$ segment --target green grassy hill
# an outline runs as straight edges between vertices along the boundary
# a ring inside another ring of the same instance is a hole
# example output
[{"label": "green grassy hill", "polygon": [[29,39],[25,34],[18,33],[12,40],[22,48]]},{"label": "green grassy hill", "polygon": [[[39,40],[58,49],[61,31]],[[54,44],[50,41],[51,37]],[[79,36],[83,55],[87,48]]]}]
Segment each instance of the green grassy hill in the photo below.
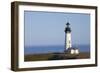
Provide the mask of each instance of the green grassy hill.
[{"label": "green grassy hill", "polygon": [[25,61],[38,61],[51,60],[59,60],[72,59],[81,59],[90,58],[90,53],[86,52],[83,52],[77,55],[72,55],[65,53],[54,53],[40,54],[35,54],[29,55],[25,55],[24,60]]}]

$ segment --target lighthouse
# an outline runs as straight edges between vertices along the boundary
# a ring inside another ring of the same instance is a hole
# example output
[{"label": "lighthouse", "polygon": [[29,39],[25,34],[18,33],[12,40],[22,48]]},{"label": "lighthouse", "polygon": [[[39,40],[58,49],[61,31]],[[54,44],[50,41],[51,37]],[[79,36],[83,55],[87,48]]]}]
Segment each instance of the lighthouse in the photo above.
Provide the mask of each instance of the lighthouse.
[{"label": "lighthouse", "polygon": [[72,47],[71,40],[71,32],[70,23],[68,22],[66,23],[65,34],[65,50],[67,50]]},{"label": "lighthouse", "polygon": [[[71,54],[70,57],[75,57],[75,56],[79,54],[79,48],[75,47],[72,47],[71,38],[71,32],[70,23],[68,22],[66,23],[65,32],[65,53],[68,52],[66,53]],[[74,56],[72,56],[72,55],[73,55]]]}]

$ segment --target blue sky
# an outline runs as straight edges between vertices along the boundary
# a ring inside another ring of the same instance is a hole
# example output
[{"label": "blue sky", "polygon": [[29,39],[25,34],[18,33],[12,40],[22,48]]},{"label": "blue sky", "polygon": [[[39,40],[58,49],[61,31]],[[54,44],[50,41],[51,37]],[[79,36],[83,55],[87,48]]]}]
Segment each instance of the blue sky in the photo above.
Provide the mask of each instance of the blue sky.
[{"label": "blue sky", "polygon": [[25,31],[24,29],[25,46],[37,46],[52,45],[64,45],[65,38],[65,34],[64,30],[67,22],[68,22],[72,25],[70,25],[72,32],[71,31],[72,35],[72,42],[73,46],[74,44],[78,45],[82,44],[80,45],[90,44],[90,16],[89,14],[71,13],[61,13],[55,12],[57,13],[53,12],[40,12],[25,11],[24,13]]}]

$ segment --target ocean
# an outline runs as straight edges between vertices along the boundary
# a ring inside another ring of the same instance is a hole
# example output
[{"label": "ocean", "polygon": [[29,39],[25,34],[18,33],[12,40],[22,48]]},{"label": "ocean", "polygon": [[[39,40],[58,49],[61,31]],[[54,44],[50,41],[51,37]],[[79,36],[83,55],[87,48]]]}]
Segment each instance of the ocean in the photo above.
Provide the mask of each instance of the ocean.
[{"label": "ocean", "polygon": [[[36,46],[26,47],[25,45],[24,49],[24,53],[25,55],[30,54],[35,54],[48,53],[56,53],[54,52],[59,53],[57,52],[61,53],[64,52],[64,46],[62,45],[58,45],[54,46]],[[90,52],[90,45],[79,45],[76,47],[78,47],[80,52]]]}]

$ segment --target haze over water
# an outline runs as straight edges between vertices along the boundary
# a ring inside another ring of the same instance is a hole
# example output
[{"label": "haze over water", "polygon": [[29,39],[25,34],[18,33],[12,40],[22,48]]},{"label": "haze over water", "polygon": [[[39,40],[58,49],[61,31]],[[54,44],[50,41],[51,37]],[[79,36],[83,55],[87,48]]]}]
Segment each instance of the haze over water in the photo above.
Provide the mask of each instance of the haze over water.
[{"label": "haze over water", "polygon": [[[29,47],[25,47],[24,53],[27,54],[37,54],[50,53],[63,53],[64,51],[64,46],[62,45],[58,46],[60,45],[56,46],[35,46],[31,47],[33,46]],[[79,45],[78,47],[80,52],[90,52],[90,46],[88,45]]]}]

